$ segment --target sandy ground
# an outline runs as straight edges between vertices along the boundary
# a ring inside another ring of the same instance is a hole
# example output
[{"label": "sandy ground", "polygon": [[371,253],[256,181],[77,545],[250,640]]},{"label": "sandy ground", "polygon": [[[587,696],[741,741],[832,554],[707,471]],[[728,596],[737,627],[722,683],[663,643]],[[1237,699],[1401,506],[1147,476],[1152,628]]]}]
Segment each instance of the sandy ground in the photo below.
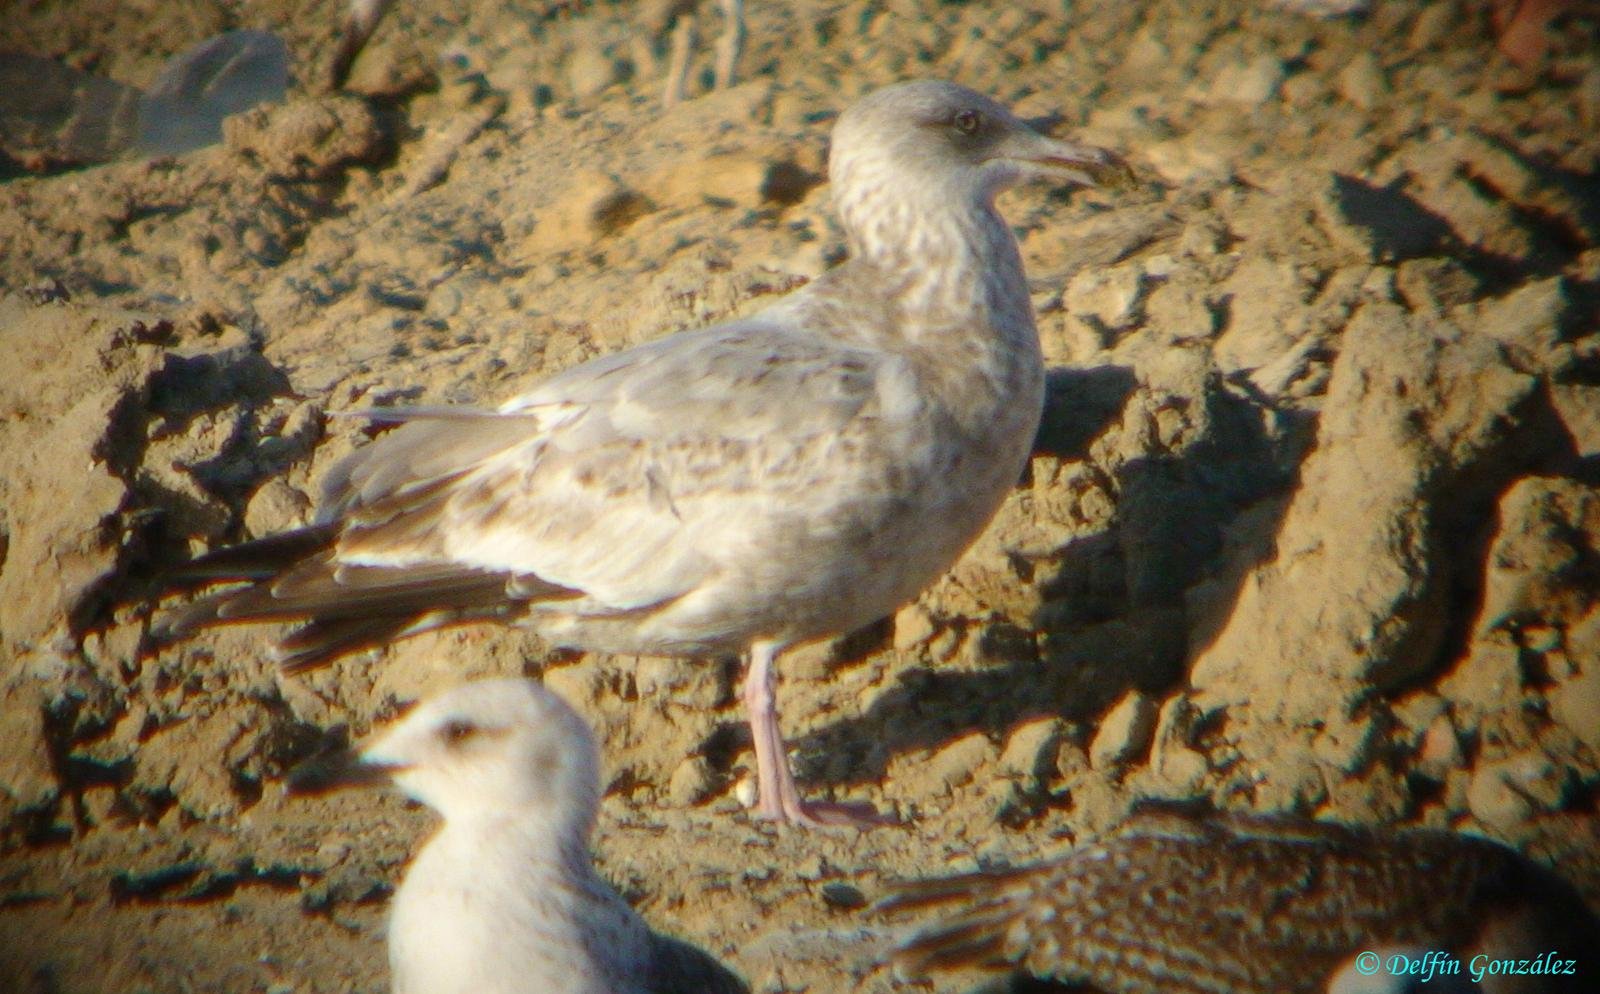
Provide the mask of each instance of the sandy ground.
[{"label": "sandy ground", "polygon": [[[739,84],[709,89],[717,11],[701,10],[689,101],[662,110],[669,5],[423,0],[401,4],[338,97],[295,86],[288,104],[231,118],[223,145],[179,157],[24,176],[14,147],[0,191],[0,981],[11,991],[384,991],[383,905],[429,817],[389,795],[284,799],[282,772],[329,741],[363,734],[424,693],[474,675],[540,673],[599,729],[609,782],[596,848],[603,871],[652,923],[711,950],[761,991],[895,990],[873,960],[880,923],[860,909],[891,879],[1037,859],[1104,832],[1140,800],[1201,798],[1222,808],[1485,833],[1557,868],[1600,905],[1600,71],[1594,15],[1558,19],[1546,61],[1520,69],[1497,55],[1481,4],[1380,2],[1367,19],[1319,21],[1241,3],[967,4],[914,0],[752,3]],[[824,175],[827,133],[836,112],[873,86],[921,76],[951,77],[1128,155],[1143,182],[1124,192],[1019,190],[1002,203],[1022,243],[1053,381],[1036,458],[988,533],[950,575],[883,624],[785,660],[781,697],[802,778],[812,792],[870,801],[905,823],[862,835],[794,832],[752,822],[736,799],[752,765],[732,663],[553,655],[529,634],[469,629],[419,639],[294,680],[273,672],[266,630],[225,630],[156,652],[141,597],[164,562],[307,520],[320,474],[366,436],[363,421],[331,415],[382,403],[493,402],[549,371],[650,338],[756,308],[843,258]],[[279,31],[311,80],[335,28],[331,3],[155,1],[22,5],[0,25],[0,43],[143,86],[171,53],[229,26]]]}]

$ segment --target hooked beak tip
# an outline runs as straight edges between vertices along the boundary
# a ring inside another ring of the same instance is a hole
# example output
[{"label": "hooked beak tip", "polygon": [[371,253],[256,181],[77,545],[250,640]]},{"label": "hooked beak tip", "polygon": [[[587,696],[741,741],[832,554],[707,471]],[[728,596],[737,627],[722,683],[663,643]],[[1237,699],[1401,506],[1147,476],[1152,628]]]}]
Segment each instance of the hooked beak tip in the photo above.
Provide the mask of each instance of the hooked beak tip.
[{"label": "hooked beak tip", "polygon": [[1086,146],[1072,154],[1053,155],[1040,158],[1037,162],[1049,171],[1060,173],[1094,187],[1109,189],[1121,189],[1137,186],[1137,177],[1130,165],[1121,156],[1107,150]]},{"label": "hooked beak tip", "polygon": [[1137,176],[1127,161],[1117,154],[1107,151],[1103,162],[1082,167],[1098,186],[1110,189],[1122,189],[1134,187],[1138,184]]},{"label": "hooked beak tip", "polygon": [[1102,147],[1068,138],[1049,137],[1029,129],[1015,134],[997,150],[1001,156],[1031,169],[1037,175],[1089,186],[1116,189],[1136,185],[1137,178],[1123,156]]}]

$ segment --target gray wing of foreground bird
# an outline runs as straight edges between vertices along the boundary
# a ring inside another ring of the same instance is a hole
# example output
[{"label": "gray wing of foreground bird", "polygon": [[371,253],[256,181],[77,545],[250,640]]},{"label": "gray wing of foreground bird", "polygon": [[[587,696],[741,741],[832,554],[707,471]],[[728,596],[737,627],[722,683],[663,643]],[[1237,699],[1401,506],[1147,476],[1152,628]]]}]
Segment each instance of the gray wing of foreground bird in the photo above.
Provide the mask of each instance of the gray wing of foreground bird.
[{"label": "gray wing of foreground bird", "polygon": [[[1401,990],[1433,966],[1421,990],[1579,992],[1600,990],[1600,924],[1573,888],[1549,871],[1496,842],[1442,831],[1385,831],[1307,821],[1227,816],[1198,817],[1165,812],[1138,816],[1109,838],[1043,865],[906,884],[879,906],[886,911],[941,909],[944,917],[904,940],[892,955],[897,971],[909,974],[968,966],[1006,969],[1110,994],[1366,994]],[[1573,974],[1491,976],[1490,960],[1528,961],[1541,955],[1572,963]]]},{"label": "gray wing of foreground bird", "polygon": [[566,370],[495,410],[447,409],[391,414],[409,422],[356,453],[328,477],[318,524],[205,556],[181,572],[177,582],[251,581],[202,600],[169,624],[178,635],[203,624],[282,619],[308,622],[281,642],[281,660],[290,671],[443,625],[490,619],[528,625],[556,644],[605,652],[666,655],[749,654],[745,691],[757,762],[760,815],[801,822],[871,822],[856,806],[804,803],[795,788],[777,723],[772,659],[788,646],[846,632],[890,614],[950,566],[985,526],[1024,467],[1043,407],[1043,363],[1018,247],[993,203],[996,192],[1032,175],[1085,184],[1126,175],[1126,167],[1108,152],[1040,136],[991,99],[953,84],[921,81],[878,90],[844,112],[834,129],[830,166],[834,200],[850,241],[851,260],[751,317],[663,339]]},{"label": "gray wing of foreground bird", "polygon": [[301,793],[389,780],[442,815],[444,826],[419,850],[393,900],[388,938],[393,991],[402,994],[747,994],[742,982],[701,950],[655,932],[595,873],[588,847],[600,799],[599,752],[588,726],[567,704],[532,680],[506,679],[467,683],[425,702],[359,752],[326,757],[296,772],[290,788]]}]

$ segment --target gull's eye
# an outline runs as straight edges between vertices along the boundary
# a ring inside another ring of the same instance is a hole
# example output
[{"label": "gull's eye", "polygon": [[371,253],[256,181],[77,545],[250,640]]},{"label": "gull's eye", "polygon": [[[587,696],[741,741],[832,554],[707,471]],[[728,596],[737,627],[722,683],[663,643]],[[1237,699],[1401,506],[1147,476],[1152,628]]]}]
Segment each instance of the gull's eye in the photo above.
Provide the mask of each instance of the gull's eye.
[{"label": "gull's eye", "polygon": [[441,726],[438,733],[440,737],[447,745],[458,746],[475,736],[479,731],[479,727],[467,719],[452,719]]},{"label": "gull's eye", "polygon": [[971,110],[961,110],[955,114],[952,122],[956,130],[966,135],[971,135],[977,132],[982,124],[982,117],[978,112]]}]

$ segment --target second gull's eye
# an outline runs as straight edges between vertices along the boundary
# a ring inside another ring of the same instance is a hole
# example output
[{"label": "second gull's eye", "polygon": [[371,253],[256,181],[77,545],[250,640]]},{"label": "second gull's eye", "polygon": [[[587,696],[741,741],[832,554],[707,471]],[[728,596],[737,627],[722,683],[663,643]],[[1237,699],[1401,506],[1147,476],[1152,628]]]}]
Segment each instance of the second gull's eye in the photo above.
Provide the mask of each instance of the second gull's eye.
[{"label": "second gull's eye", "polygon": [[963,110],[956,113],[953,119],[953,125],[960,132],[967,135],[974,134],[979,128],[983,120],[978,112],[970,110]]},{"label": "second gull's eye", "polygon": [[461,744],[475,735],[479,729],[473,722],[463,719],[452,719],[440,727],[439,735],[444,741],[452,746]]}]

